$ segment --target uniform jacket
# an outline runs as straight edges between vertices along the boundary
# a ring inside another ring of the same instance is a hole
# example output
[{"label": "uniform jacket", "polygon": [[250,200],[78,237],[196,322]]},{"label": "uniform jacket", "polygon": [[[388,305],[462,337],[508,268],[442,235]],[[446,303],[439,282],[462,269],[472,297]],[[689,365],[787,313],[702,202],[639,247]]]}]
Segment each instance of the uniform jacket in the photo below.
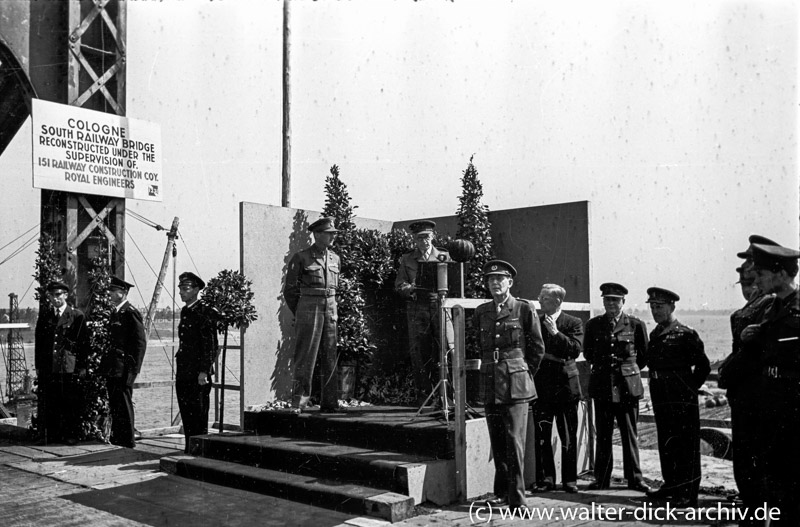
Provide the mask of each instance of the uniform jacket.
[{"label": "uniform jacket", "polygon": [[719,367],[719,377],[718,384],[720,388],[726,388],[728,397],[734,399],[740,396],[747,396],[747,392],[754,386],[752,382],[760,373],[760,363],[758,352],[754,350],[745,351],[740,335],[743,329],[749,325],[759,323],[774,299],[774,295],[762,295],[747,302],[745,306],[731,314],[730,321],[732,336],[732,349],[730,354]]},{"label": "uniform jacket", "polygon": [[215,310],[199,301],[197,301],[189,307],[183,307],[181,311],[181,317],[178,330],[180,342],[179,350],[176,355],[177,368],[176,377],[186,379],[197,378],[199,373],[213,373],[213,366],[218,353],[217,329],[215,324],[216,314]]},{"label": "uniform jacket", "polygon": [[776,298],[760,323],[761,331],[756,342],[757,349],[761,351],[761,382],[763,397],[761,401],[767,404],[777,404],[786,409],[787,418],[796,419],[800,409],[800,297],[796,291],[784,299]]},{"label": "uniform jacket", "polygon": [[109,318],[109,330],[111,342],[111,346],[107,353],[102,359],[100,369],[101,373],[111,378],[126,378],[126,384],[132,385],[141,368],[147,347],[142,317],[138,310],[126,300],[118,310],[112,312]]},{"label": "uniform jacket", "polygon": [[664,328],[660,324],[651,332],[648,347],[648,367],[653,377],[653,371],[657,374],[662,371],[667,371],[680,376],[683,380],[683,384],[695,395],[706,379],[711,370],[709,360],[704,351],[704,344],[695,330],[675,320]]},{"label": "uniform jacket", "polygon": [[593,366],[589,382],[589,397],[615,402],[635,401],[641,398],[644,392],[641,380],[640,369],[647,364],[647,352],[648,338],[644,321],[623,312],[612,329],[609,323],[609,317],[605,314],[593,318],[586,322],[584,340],[584,357]]},{"label": "uniform jacket", "polygon": [[57,320],[52,307],[46,308],[40,311],[35,330],[35,366],[38,371],[44,374],[55,373],[73,373],[78,369],[85,368],[89,350],[89,335],[83,312],[68,305]]},{"label": "uniform jacket", "polygon": [[424,260],[422,254],[418,248],[403,254],[400,259],[399,266],[395,283],[395,290],[404,298],[408,300],[428,301],[437,298],[435,289],[427,292],[415,290],[418,269],[420,261],[434,262],[445,261],[451,261],[449,254],[446,250],[437,248],[434,245],[428,258]]},{"label": "uniform jacket", "polygon": [[545,349],[545,355],[534,378],[538,401],[559,402],[568,402],[576,400],[581,397],[579,374],[575,360],[580,355],[583,344],[583,322],[578,318],[561,312],[556,321],[557,335],[551,335],[543,324],[544,315],[540,314],[541,328]]},{"label": "uniform jacket", "polygon": [[493,301],[482,304],[473,313],[473,327],[478,329],[482,355],[481,372],[483,379],[484,400],[487,405],[521,403],[535,399],[537,395],[533,379],[544,354],[544,344],[535,309],[527,300],[510,297],[498,313]]},{"label": "uniform jacket", "polygon": [[340,257],[330,249],[324,251],[319,249],[315,244],[293,255],[289,263],[283,292],[283,296],[292,313],[296,312],[303,288],[330,289],[335,293],[338,285],[340,270]]}]

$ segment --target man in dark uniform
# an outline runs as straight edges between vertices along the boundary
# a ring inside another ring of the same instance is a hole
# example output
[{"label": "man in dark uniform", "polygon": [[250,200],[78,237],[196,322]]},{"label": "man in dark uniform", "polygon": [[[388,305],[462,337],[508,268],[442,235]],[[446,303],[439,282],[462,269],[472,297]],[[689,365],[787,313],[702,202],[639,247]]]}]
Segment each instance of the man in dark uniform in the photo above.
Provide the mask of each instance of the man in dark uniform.
[{"label": "man in dark uniform", "polygon": [[128,292],[133,285],[115,276],[111,280],[109,292],[112,301],[116,306],[109,319],[110,349],[101,362],[100,370],[106,376],[106,380],[111,418],[111,430],[110,443],[130,448],[135,448],[135,422],[132,398],[133,385],[142,365],[146,350],[146,339],[141,313],[127,301]]},{"label": "man in dark uniform", "polygon": [[595,481],[588,486],[587,490],[609,489],[613,465],[612,440],[615,419],[619,428],[622,447],[624,475],[629,488],[643,492],[651,490],[644,482],[640,467],[637,428],[640,400],[644,393],[640,372],[647,362],[646,350],[648,341],[646,327],[643,321],[622,311],[628,289],[617,283],[605,283],[600,286],[605,310],[605,314],[590,319],[585,325],[584,346],[584,356],[593,368],[589,382],[589,394],[593,401],[595,414],[596,444],[594,473]]},{"label": "man in dark uniform", "polygon": [[185,453],[192,453],[190,436],[208,434],[209,397],[211,389],[211,377],[218,351],[218,342],[215,310],[198,300],[199,293],[205,286],[205,282],[194,273],[186,272],[179,275],[179,293],[185,305],[182,309],[179,327],[180,346],[176,356],[176,392],[183,425],[185,440]]},{"label": "man in dark uniform", "polygon": [[700,454],[700,430],[698,392],[710,372],[710,364],[704,350],[704,344],[695,330],[679,322],[674,315],[675,304],[680,298],[676,293],[659,287],[652,287],[647,290],[650,309],[657,326],[651,333],[648,350],[649,388],[655,416],[663,484],[659,490],[648,492],[648,498],[669,501],[673,507],[696,507],[701,477]]},{"label": "man in dark uniform", "polygon": [[[555,488],[556,474],[552,444],[552,427],[554,418],[561,443],[561,483],[564,490],[571,493],[577,492],[577,449],[578,405],[581,395],[579,375],[575,359],[581,354],[583,338],[583,325],[580,319],[562,312],[561,307],[567,291],[557,284],[544,284],[538,298],[541,308],[540,320],[545,349],[545,354],[534,379],[538,399],[532,404],[535,426],[536,491],[545,492]],[[528,445],[528,455],[533,445]]]},{"label": "man in dark uniform", "polygon": [[796,447],[800,433],[800,298],[797,281],[799,251],[777,245],[753,244],[752,253],[757,286],[762,292],[775,294],[775,299],[760,321],[746,327],[740,334],[746,353],[753,351],[759,355],[761,373],[758,383],[758,399],[761,403],[761,424],[764,441],[761,454],[765,460],[763,484],[767,505],[780,508],[780,520],[769,525],[800,525],[800,450]]},{"label": "man in dark uniform", "polygon": [[283,294],[286,304],[295,316],[296,345],[294,356],[294,390],[292,403],[294,411],[299,413],[309,405],[317,355],[321,352],[320,364],[322,381],[321,394],[321,412],[334,412],[338,410],[337,341],[337,306],[336,299],[340,270],[340,258],[331,249],[337,233],[333,218],[323,217],[309,225],[308,230],[313,233],[314,241],[313,245],[295,254],[289,262]]},{"label": "man in dark uniform", "polygon": [[38,413],[42,444],[63,441],[70,445],[76,444],[80,436],[79,408],[80,396],[76,377],[84,377],[89,348],[89,336],[84,314],[79,310],[67,304],[68,286],[62,282],[54,281],[47,285],[46,294],[50,307],[42,310],[39,314],[35,330],[35,364],[39,386]]},{"label": "man in dark uniform", "polygon": [[[414,234],[416,248],[401,256],[394,288],[400,296],[407,300],[406,309],[410,354],[418,400],[418,404],[422,404],[438,382],[440,355],[440,341],[441,323],[438,308],[437,286],[434,273],[420,281],[419,271],[421,262],[446,262],[451,260],[448,251],[433,246],[435,222],[427,220],[422,220],[409,225],[409,229]],[[452,323],[448,318],[445,329],[448,349],[452,348],[453,336]]]},{"label": "man in dark uniform", "polygon": [[739,493],[738,498],[741,503],[752,510],[764,503],[765,499],[762,492],[762,476],[763,460],[758,457],[763,443],[761,436],[760,415],[763,402],[759,398],[758,390],[759,378],[761,374],[759,357],[757,353],[743,353],[743,344],[740,336],[743,329],[750,324],[758,323],[773,300],[775,295],[762,293],[755,284],[756,273],[753,269],[752,243],[765,243],[776,245],[772,241],[754,234],[750,239],[751,244],[746,251],[737,254],[746,261],[737,269],[742,294],[747,302],[742,308],[731,314],[730,321],[732,336],[732,352],[719,367],[718,387],[726,389],[731,411],[731,430],[733,438],[733,471]]},{"label": "man in dark uniform", "polygon": [[479,331],[479,340],[482,354],[481,373],[483,381],[486,416],[495,468],[494,489],[495,499],[489,501],[489,505],[498,507],[508,505],[514,508],[525,506],[524,477],[524,462],[529,403],[537,397],[533,378],[544,355],[544,346],[539,322],[533,305],[526,300],[514,298],[510,293],[516,271],[510,263],[499,260],[491,260],[484,265],[483,273],[493,300],[476,307],[473,317],[473,327]]}]

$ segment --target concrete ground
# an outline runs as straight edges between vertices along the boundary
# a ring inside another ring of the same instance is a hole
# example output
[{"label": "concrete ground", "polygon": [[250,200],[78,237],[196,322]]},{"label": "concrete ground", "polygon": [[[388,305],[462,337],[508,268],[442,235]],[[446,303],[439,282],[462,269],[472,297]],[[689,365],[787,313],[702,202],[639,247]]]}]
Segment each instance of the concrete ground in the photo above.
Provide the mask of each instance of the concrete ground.
[{"label": "concrete ground", "polygon": [[[177,434],[145,438],[132,450],[96,443],[84,443],[71,447],[65,445],[35,446],[17,434],[4,433],[5,424],[0,427],[0,526],[126,526],[130,525],[173,526],[180,525],[207,526],[296,525],[332,526],[343,525],[366,527],[388,524],[384,521],[353,516],[282,499],[168,475],[159,471],[159,457],[182,453],[184,436]],[[535,495],[527,500],[533,517],[501,517],[500,511],[486,509],[480,501],[443,508],[417,507],[420,515],[397,524],[407,526],[439,525],[444,526],[464,526],[473,524],[570,526],[587,525],[734,525],[735,521],[718,521],[734,514],[723,496],[734,487],[730,462],[703,456],[703,493],[698,506],[711,509],[700,513],[693,509],[678,510],[656,509],[643,503],[643,494],[628,490],[619,479],[610,491],[572,494],[559,492]],[[650,481],[658,481],[660,471],[657,451],[643,450],[641,454],[642,471]],[[615,446],[615,478],[622,477],[621,452]],[[578,483],[584,488],[589,479]]]}]

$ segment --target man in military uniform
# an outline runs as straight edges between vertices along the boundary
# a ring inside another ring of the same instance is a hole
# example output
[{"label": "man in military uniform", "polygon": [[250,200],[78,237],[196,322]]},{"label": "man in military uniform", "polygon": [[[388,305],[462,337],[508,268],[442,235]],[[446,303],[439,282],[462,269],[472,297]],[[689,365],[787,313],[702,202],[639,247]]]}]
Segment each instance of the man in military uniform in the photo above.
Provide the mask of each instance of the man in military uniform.
[{"label": "man in military uniform", "polygon": [[133,285],[115,276],[113,276],[109,289],[109,294],[115,307],[109,319],[110,349],[101,362],[100,371],[106,376],[106,380],[111,418],[111,430],[110,443],[134,449],[135,420],[132,399],[133,385],[142,365],[146,350],[146,339],[141,313],[127,301],[128,292]]},{"label": "man in military uniform", "polygon": [[321,352],[320,368],[322,381],[321,394],[321,412],[334,412],[338,410],[337,341],[337,306],[336,299],[340,270],[340,258],[331,249],[337,233],[333,218],[323,217],[309,225],[308,230],[312,232],[314,239],[313,245],[297,253],[291,258],[287,271],[283,295],[287,305],[295,316],[296,344],[294,358],[294,381],[293,410],[299,413],[309,405],[317,355]]},{"label": "man in military uniform", "polygon": [[556,474],[551,436],[554,418],[561,443],[561,483],[564,490],[571,493],[577,492],[577,449],[578,405],[581,395],[579,375],[575,359],[581,354],[583,338],[583,325],[580,319],[562,312],[561,307],[567,291],[557,284],[544,284],[538,298],[541,308],[540,322],[545,348],[545,354],[534,379],[538,398],[532,405],[534,414],[536,445],[528,445],[527,451],[535,450],[537,492],[544,492],[554,489]]},{"label": "man in military uniform", "polygon": [[759,322],[745,327],[741,334],[746,353],[755,352],[760,360],[757,400],[761,403],[762,454],[764,461],[764,496],[769,506],[780,508],[780,525],[800,525],[800,477],[800,451],[797,447],[797,439],[800,435],[800,299],[797,281],[799,251],[781,246],[755,243],[752,248],[756,285],[762,292],[775,294],[775,299]]},{"label": "man in military uniform", "polygon": [[668,501],[675,507],[696,507],[701,475],[700,456],[700,430],[698,392],[710,372],[710,364],[704,350],[704,344],[695,330],[679,322],[674,315],[675,304],[680,298],[676,293],[659,287],[647,288],[650,309],[657,326],[651,333],[648,349],[649,387],[655,416],[663,484],[657,491],[648,492],[648,498]]},{"label": "man in military uniform", "polygon": [[[432,391],[438,379],[439,374],[441,321],[439,312],[436,278],[435,274],[420,281],[420,262],[446,262],[451,260],[447,251],[433,246],[435,222],[427,220],[422,220],[409,225],[409,229],[414,234],[416,248],[401,256],[394,289],[406,300],[406,310],[410,355],[419,404],[421,405]],[[448,349],[452,348],[453,336],[452,323],[448,318],[445,329]]]},{"label": "man in military uniform", "polygon": [[732,352],[719,367],[718,387],[726,389],[731,411],[731,430],[735,447],[733,451],[733,470],[738,490],[738,499],[745,506],[753,510],[764,503],[761,481],[762,477],[763,460],[759,456],[763,442],[761,438],[760,414],[763,403],[759,398],[758,391],[759,378],[761,374],[758,353],[743,353],[743,344],[740,336],[743,329],[750,324],[758,323],[773,300],[775,295],[762,293],[755,283],[756,274],[753,269],[752,250],[752,243],[766,243],[775,246],[775,242],[754,234],[750,239],[751,246],[746,250],[737,254],[746,261],[737,270],[742,294],[746,301],[745,306],[731,314],[730,321],[732,336]]},{"label": "man in military uniform", "polygon": [[76,444],[80,436],[79,408],[80,402],[80,395],[76,377],[84,377],[89,348],[89,336],[84,314],[79,310],[67,304],[68,286],[62,282],[55,281],[46,285],[46,296],[50,306],[39,313],[35,330],[35,365],[39,385],[38,414],[42,444],[63,441],[70,445]]},{"label": "man in military uniform", "polygon": [[507,505],[514,508],[525,506],[524,475],[524,462],[529,404],[537,395],[533,379],[545,352],[540,325],[533,305],[526,300],[514,298],[510,293],[516,271],[512,265],[502,260],[491,260],[484,265],[483,273],[493,300],[476,307],[473,316],[473,327],[478,330],[482,356],[481,371],[487,423],[495,468],[494,489],[495,499],[489,501],[489,505],[501,507]]},{"label": "man in military uniform", "polygon": [[629,488],[643,492],[651,490],[644,482],[640,467],[637,429],[639,402],[644,392],[639,369],[645,366],[648,341],[646,327],[643,321],[622,311],[628,290],[620,284],[608,282],[600,285],[605,310],[604,314],[590,319],[585,326],[583,355],[593,368],[589,382],[589,394],[594,403],[596,438],[595,465],[595,481],[588,486],[587,490],[609,489],[613,465],[612,440],[615,419],[619,429],[622,448],[624,474]]},{"label": "man in military uniform", "polygon": [[204,304],[198,297],[199,293],[205,286],[205,282],[198,276],[190,272],[184,272],[179,277],[179,294],[185,305],[182,309],[178,331],[180,344],[176,357],[176,393],[183,424],[185,440],[185,453],[192,453],[190,436],[208,434],[208,417],[210,401],[211,377],[218,352],[218,342],[216,321],[217,317],[213,308]]}]

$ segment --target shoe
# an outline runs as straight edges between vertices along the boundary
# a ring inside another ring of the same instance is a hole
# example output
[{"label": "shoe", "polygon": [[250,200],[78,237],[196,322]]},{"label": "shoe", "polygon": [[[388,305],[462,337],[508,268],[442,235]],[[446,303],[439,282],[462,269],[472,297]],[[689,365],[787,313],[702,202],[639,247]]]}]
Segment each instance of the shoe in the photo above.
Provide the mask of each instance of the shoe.
[{"label": "shoe", "polygon": [[573,483],[564,483],[563,485],[562,483],[562,488],[565,492],[570,493],[578,493],[579,490],[577,486]]},{"label": "shoe", "polygon": [[642,481],[641,480],[637,480],[628,484],[628,488],[632,490],[641,491],[639,492],[649,493],[653,491],[653,489]]},{"label": "shoe", "polygon": [[610,485],[606,484],[607,485],[603,485],[596,481],[591,483],[587,486],[585,490],[606,490],[610,488]]},{"label": "shoe", "polygon": [[536,493],[540,493],[553,491],[555,489],[555,485],[552,481],[546,480],[541,483],[537,483],[535,487],[531,490]]},{"label": "shoe", "polygon": [[645,493],[648,499],[659,500],[669,500],[675,498],[675,496],[672,490],[663,487],[656,490],[651,490]]},{"label": "shoe", "polygon": [[321,407],[320,409],[320,413],[342,413],[341,409],[337,407]]},{"label": "shoe", "polygon": [[499,508],[508,506],[508,502],[507,498],[503,497],[497,497],[493,499],[486,500],[486,505],[490,507]]}]

